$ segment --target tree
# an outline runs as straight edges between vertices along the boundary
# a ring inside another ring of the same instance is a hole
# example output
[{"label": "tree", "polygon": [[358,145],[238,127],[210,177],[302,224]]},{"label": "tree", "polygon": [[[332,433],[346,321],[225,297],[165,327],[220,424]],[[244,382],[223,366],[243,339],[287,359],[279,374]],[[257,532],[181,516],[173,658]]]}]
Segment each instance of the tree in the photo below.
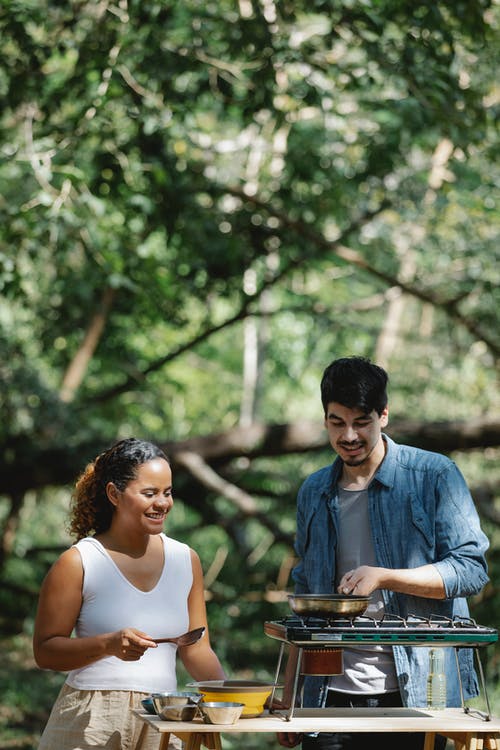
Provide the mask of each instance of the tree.
[{"label": "tree", "polygon": [[[101,446],[129,433],[148,436],[171,448],[180,495],[196,521],[224,529],[249,583],[245,554],[280,539],[271,561],[278,571],[293,534],[293,512],[281,519],[275,497],[292,497],[301,476],[289,453],[306,453],[309,466],[324,443],[315,430],[309,439],[302,419],[317,408],[316,389],[322,367],[338,353],[376,355],[392,372],[393,415],[419,415],[414,426],[393,423],[409,441],[450,451],[487,447],[494,453],[477,459],[487,491],[483,505],[495,519],[491,488],[499,440],[496,386],[499,347],[498,322],[497,179],[491,165],[495,149],[493,56],[498,25],[498,8],[487,1],[437,2],[255,2],[181,3],[74,0],[70,3],[17,1],[4,3],[0,17],[5,65],[0,80],[1,181],[0,272],[1,377],[3,386],[0,429],[4,560],[16,559],[16,530],[26,497],[33,493],[46,503],[52,488],[66,485]],[[240,430],[244,322],[260,332],[259,398]],[[286,442],[296,421],[301,437],[291,448]],[[251,447],[251,436],[261,430],[261,438]],[[5,579],[14,586],[10,567]]]}]

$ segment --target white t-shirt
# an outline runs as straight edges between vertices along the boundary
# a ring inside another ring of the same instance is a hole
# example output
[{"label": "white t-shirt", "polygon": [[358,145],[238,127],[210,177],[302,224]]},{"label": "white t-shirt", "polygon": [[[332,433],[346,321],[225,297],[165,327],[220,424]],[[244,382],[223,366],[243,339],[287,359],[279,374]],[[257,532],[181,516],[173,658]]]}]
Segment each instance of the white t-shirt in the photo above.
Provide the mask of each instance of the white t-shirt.
[{"label": "white t-shirt", "polygon": [[[368,506],[368,489],[358,490],[349,490],[339,487],[339,528],[336,555],[336,587],[345,573],[362,565],[377,566],[371,534]],[[343,648],[343,674],[332,676],[329,681],[329,688],[341,692],[375,694],[398,691],[398,683],[394,662],[392,646],[374,645],[357,648]],[[384,604],[380,591],[375,591],[371,596],[371,603],[363,615],[377,619],[382,619],[384,612]]]},{"label": "white t-shirt", "polygon": [[[137,588],[125,577],[101,543],[90,536],[81,540],[75,545],[81,555],[84,573],[83,586],[83,602],[75,628],[76,637],[83,637],[116,631],[128,627],[139,629],[153,638],[178,636],[189,629],[189,617],[187,603],[193,580],[190,550],[187,545],[161,534],[164,548],[164,566],[159,580],[151,591],[145,592]],[[151,692],[175,690],[177,685],[175,666],[177,646],[167,643],[147,650],[138,661],[124,661],[112,656],[103,658],[89,665],[69,672],[66,683],[75,689],[124,690]]]}]

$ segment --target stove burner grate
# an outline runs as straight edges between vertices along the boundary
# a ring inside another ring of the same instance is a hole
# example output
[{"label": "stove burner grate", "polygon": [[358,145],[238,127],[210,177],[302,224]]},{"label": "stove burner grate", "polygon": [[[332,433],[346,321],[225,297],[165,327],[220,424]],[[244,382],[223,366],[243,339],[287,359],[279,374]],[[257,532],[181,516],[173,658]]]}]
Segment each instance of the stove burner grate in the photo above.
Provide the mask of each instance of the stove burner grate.
[{"label": "stove burner grate", "polygon": [[332,618],[312,616],[291,616],[279,621],[286,625],[312,628],[325,627],[336,629],[347,627],[355,628],[370,627],[382,630],[390,628],[441,628],[483,630],[484,626],[479,626],[473,618],[458,616],[451,618],[445,616],[432,614],[428,617],[410,614],[406,618],[398,615],[385,613],[382,618],[377,619],[366,615],[360,615],[352,617],[338,618]]},{"label": "stove burner grate", "polygon": [[498,631],[478,624],[471,617],[458,617],[450,618],[432,614],[429,618],[409,614],[406,618],[397,615],[386,613],[380,620],[363,615],[351,618],[335,619],[293,616],[276,621],[266,622],[264,628],[266,634],[279,640],[303,646],[319,642],[334,646],[358,644],[362,642],[393,645],[399,643],[409,645],[424,646],[437,643],[459,647],[486,645],[498,640]]}]

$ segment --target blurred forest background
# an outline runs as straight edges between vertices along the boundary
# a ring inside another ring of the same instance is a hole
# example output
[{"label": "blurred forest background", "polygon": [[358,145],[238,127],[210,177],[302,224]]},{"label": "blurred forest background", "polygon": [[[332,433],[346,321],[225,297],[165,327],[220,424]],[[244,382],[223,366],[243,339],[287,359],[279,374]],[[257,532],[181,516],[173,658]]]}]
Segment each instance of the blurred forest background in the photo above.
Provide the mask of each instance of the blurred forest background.
[{"label": "blurred forest background", "polygon": [[[30,639],[38,589],[49,565],[71,541],[65,528],[72,483],[87,461],[118,438],[135,435],[163,445],[172,459],[176,505],[165,531],[197,548],[204,566],[212,640],[230,675],[269,679],[277,663],[277,644],[263,635],[263,620],[286,616],[293,554],[295,494],[305,475],[333,460],[322,424],[319,383],[323,369],[335,356],[366,355],[390,370],[390,433],[397,440],[451,455],[466,476],[489,537],[490,584],[470,605],[479,623],[497,627],[500,613],[500,545],[499,252],[498,85],[500,8],[498,0],[55,0],[2,0],[0,11],[0,382],[0,749],[33,749],[64,676],[34,668]],[[495,709],[500,712],[498,648],[481,653]]]}]

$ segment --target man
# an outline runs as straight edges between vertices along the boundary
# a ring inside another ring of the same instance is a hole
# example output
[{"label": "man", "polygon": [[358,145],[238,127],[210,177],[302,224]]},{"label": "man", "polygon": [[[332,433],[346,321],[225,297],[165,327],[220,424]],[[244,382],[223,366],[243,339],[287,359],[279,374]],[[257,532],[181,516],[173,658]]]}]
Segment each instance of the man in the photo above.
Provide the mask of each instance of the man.
[{"label": "man", "polygon": [[[465,480],[455,464],[445,456],[396,443],[382,432],[388,423],[387,373],[366,358],[350,357],[336,360],[325,369],[321,384],[321,396],[330,443],[337,456],[333,464],[310,475],[300,488],[297,503],[296,551],[299,561],[292,574],[297,594],[337,592],[372,597],[366,615],[379,619],[386,613],[399,616],[418,615],[469,616],[465,597],[478,593],[488,580],[484,554],[488,545]],[[343,650],[344,674],[330,677],[327,691],[323,691],[323,706],[426,706],[426,682],[428,671],[428,648],[374,645]],[[302,750],[360,750],[368,745],[364,734],[321,733],[302,737]],[[465,700],[477,694],[477,682],[473,666],[471,649],[458,650]],[[448,706],[461,705],[454,649],[445,649]],[[411,735],[377,734],[385,749],[404,746],[406,750],[423,747],[423,734]],[[307,677],[304,685],[303,706],[318,706],[323,678]],[[291,748],[300,741],[300,735],[280,734],[280,744]]]}]

